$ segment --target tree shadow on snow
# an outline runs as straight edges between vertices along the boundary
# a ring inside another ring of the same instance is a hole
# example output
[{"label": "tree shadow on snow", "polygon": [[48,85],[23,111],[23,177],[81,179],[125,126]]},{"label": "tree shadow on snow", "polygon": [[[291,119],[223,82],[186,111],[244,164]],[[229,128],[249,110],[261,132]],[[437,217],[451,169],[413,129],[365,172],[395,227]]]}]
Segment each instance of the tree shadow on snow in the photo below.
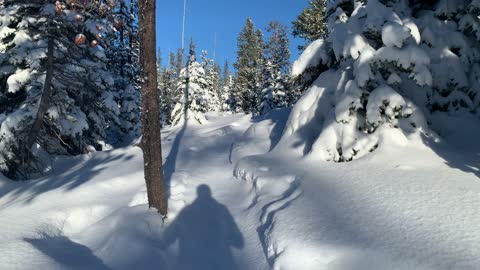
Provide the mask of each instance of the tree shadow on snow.
[{"label": "tree shadow on snow", "polygon": [[[455,269],[473,270],[478,268],[472,259],[475,255],[475,249],[467,245],[458,249],[454,246],[463,245],[458,242],[469,241],[471,232],[459,227],[458,236],[447,239],[442,237],[442,233],[447,233],[445,224],[439,223],[437,228],[432,228],[432,224],[425,217],[437,210],[435,206],[429,205],[420,207],[419,211],[411,211],[412,206],[418,206],[416,202],[404,204],[404,198],[387,195],[392,191],[390,184],[379,178],[378,183],[372,191],[369,181],[360,181],[352,187],[344,185],[351,181],[355,181],[350,174],[329,175],[313,174],[308,174],[301,177],[304,198],[317,198],[312,201],[315,211],[313,212],[295,206],[294,211],[300,215],[294,214],[291,219],[308,218],[299,222],[300,234],[308,233],[312,240],[305,242],[305,247],[309,247],[312,243],[319,244],[314,249],[318,248],[320,255],[323,248],[327,248],[327,257],[331,256],[328,251],[338,249],[340,255],[327,268],[331,270],[348,269]],[[272,227],[275,226],[276,212],[289,205],[276,208],[268,208],[275,200],[262,207],[262,215],[267,215],[264,223],[256,229],[263,245],[267,240],[273,241],[281,234],[272,235]],[[285,170],[301,174],[303,170],[297,170],[288,160],[277,161],[276,166]],[[252,164],[268,164],[270,157],[260,156],[251,157]],[[283,198],[289,198],[296,182],[292,182],[292,187],[283,194]],[[368,186],[374,196],[364,192]],[[363,188],[353,189],[357,184]],[[299,206],[304,205],[305,200]],[[451,241],[455,238],[456,243]],[[423,267],[427,265],[432,267]],[[428,209],[432,208],[433,212]]]},{"label": "tree shadow on snow", "polygon": [[162,244],[167,247],[178,241],[179,248],[175,270],[232,270],[239,269],[235,263],[230,247],[243,248],[244,242],[243,236],[230,213],[226,207],[218,202],[212,197],[210,188],[206,185],[200,185],[197,190],[197,197],[193,203],[185,207],[165,230]]},{"label": "tree shadow on snow", "polygon": [[283,108],[275,109],[264,115],[257,116],[252,118],[252,122],[257,123],[267,120],[272,121],[272,127],[269,138],[271,143],[270,150],[274,148],[280,140],[282,136],[292,108],[292,107]]},{"label": "tree shadow on snow", "polygon": [[164,163],[163,162],[164,183],[166,190],[167,198],[171,197],[170,196],[170,185],[172,176],[176,169],[176,163],[178,155],[180,151],[180,144],[181,140],[184,136],[187,126],[189,115],[188,117],[189,101],[188,103],[189,98],[188,93],[189,95],[189,66],[187,62],[186,72],[187,76],[186,84],[184,92],[184,107],[183,124],[181,129],[176,136],[171,148],[170,152]]},{"label": "tree shadow on snow", "polygon": [[104,270],[109,270],[112,269],[105,265],[101,259],[95,256],[91,250],[87,247],[73,241],[60,233],[51,232],[47,230],[39,232],[37,238],[24,238],[23,240],[31,245],[39,251],[67,269],[81,269]]},{"label": "tree shadow on snow", "polygon": [[[128,161],[133,159],[133,155],[119,154],[121,155],[114,154],[110,152],[102,152],[95,155],[89,160],[79,164],[73,162],[71,163],[77,165],[62,168],[62,172],[57,175],[46,176],[40,179],[21,182],[17,182],[11,181],[11,185],[7,188],[0,190],[0,197],[10,195],[11,199],[3,205],[5,207],[12,203],[20,200],[26,203],[30,203],[34,201],[36,197],[50,191],[62,188],[66,191],[71,191],[87,183],[105,170],[109,168],[109,163],[116,161]],[[29,194],[25,197],[20,197],[24,194]]]},{"label": "tree shadow on snow", "polygon": [[171,197],[170,196],[170,189],[171,179],[173,175],[173,174],[176,170],[176,164],[179,152],[180,152],[180,143],[182,139],[184,136],[187,126],[186,122],[185,121],[181,129],[176,136],[171,148],[171,149],[163,165],[164,173],[164,182],[166,190],[167,198]]},{"label": "tree shadow on snow", "polygon": [[473,151],[463,151],[460,153],[458,149],[451,145],[445,140],[441,142],[437,142],[432,138],[424,134],[423,139],[424,143],[428,146],[439,156],[445,160],[445,164],[452,168],[461,170],[462,171],[473,174],[478,177],[480,177],[480,149],[470,149]]}]

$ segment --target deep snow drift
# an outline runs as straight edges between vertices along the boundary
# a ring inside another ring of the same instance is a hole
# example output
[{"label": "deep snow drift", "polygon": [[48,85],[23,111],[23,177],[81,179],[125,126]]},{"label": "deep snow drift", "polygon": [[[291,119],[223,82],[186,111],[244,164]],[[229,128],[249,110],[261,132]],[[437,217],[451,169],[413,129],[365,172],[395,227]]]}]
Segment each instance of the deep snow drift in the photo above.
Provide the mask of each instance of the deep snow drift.
[{"label": "deep snow drift", "polygon": [[[141,150],[131,147],[74,158],[59,157],[52,161],[55,174],[35,181],[15,182],[0,178],[0,260],[2,269],[193,269],[253,269],[336,269],[476,269],[480,263],[480,206],[479,155],[465,150],[454,152],[448,142],[435,142],[435,138],[409,137],[399,143],[395,129],[384,140],[395,139],[373,153],[349,163],[329,163],[310,157],[303,158],[295,146],[273,147],[279,140],[288,117],[288,110],[276,110],[266,119],[250,120],[249,116],[207,114],[208,123],[204,125],[189,125],[163,130],[165,174],[169,184],[169,217],[165,225],[154,210],[147,210]],[[463,137],[456,129],[446,130],[447,138]]]}]

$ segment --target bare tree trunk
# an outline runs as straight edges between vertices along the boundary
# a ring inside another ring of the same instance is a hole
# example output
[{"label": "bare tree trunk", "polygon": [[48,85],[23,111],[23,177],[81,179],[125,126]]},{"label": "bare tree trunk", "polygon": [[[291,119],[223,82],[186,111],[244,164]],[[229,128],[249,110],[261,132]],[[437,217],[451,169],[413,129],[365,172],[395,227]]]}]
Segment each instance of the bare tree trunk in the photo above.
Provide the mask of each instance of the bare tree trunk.
[{"label": "bare tree trunk", "polygon": [[48,39],[47,51],[47,64],[46,75],[42,93],[41,98],[39,102],[39,107],[33,124],[27,136],[26,141],[24,147],[24,160],[28,162],[30,159],[30,152],[32,147],[36,140],[43,125],[43,120],[46,113],[49,107],[51,98],[51,93],[53,74],[54,43],[54,39],[50,36]]},{"label": "bare tree trunk", "polygon": [[141,73],[142,89],[141,93],[142,101],[142,127],[143,133],[141,145],[144,157],[144,168],[149,206],[157,209],[162,216],[166,218],[167,212],[167,200],[164,186],[161,143],[160,119],[158,97],[156,59],[156,45],[155,8],[155,0],[139,0],[139,28],[140,50]]}]

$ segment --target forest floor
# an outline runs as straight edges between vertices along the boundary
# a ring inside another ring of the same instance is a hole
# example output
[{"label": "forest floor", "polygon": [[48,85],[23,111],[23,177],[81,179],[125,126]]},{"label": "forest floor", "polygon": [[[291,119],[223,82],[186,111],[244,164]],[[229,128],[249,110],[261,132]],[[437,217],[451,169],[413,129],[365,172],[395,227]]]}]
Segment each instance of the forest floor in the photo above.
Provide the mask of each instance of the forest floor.
[{"label": "forest floor", "polygon": [[168,128],[162,131],[165,176],[169,198],[169,216],[164,222],[154,210],[148,210],[143,174],[142,151],[134,146],[76,157],[56,157],[52,162],[55,174],[27,182],[12,182],[0,177],[0,269],[173,269],[177,270],[252,269],[306,270],[421,269],[477,269],[480,264],[480,190],[479,153],[465,151],[457,153],[449,146],[428,144],[428,140],[385,148],[351,163],[335,164],[308,158],[301,159],[283,151],[269,151],[278,140],[288,115],[287,111],[278,111],[269,119],[252,119],[245,115],[208,114],[209,124]]}]

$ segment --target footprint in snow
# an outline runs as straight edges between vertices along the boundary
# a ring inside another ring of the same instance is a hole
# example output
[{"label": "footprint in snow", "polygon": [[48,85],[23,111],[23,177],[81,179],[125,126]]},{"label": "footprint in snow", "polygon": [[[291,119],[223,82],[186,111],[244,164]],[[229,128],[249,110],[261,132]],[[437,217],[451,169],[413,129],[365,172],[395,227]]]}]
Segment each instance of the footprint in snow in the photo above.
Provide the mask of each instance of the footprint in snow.
[{"label": "footprint in snow", "polygon": [[190,180],[191,177],[189,173],[185,172],[174,172],[172,176],[169,190],[170,194],[168,202],[169,212],[169,219],[174,219],[176,216],[186,204],[186,196],[185,194],[191,181]]}]

